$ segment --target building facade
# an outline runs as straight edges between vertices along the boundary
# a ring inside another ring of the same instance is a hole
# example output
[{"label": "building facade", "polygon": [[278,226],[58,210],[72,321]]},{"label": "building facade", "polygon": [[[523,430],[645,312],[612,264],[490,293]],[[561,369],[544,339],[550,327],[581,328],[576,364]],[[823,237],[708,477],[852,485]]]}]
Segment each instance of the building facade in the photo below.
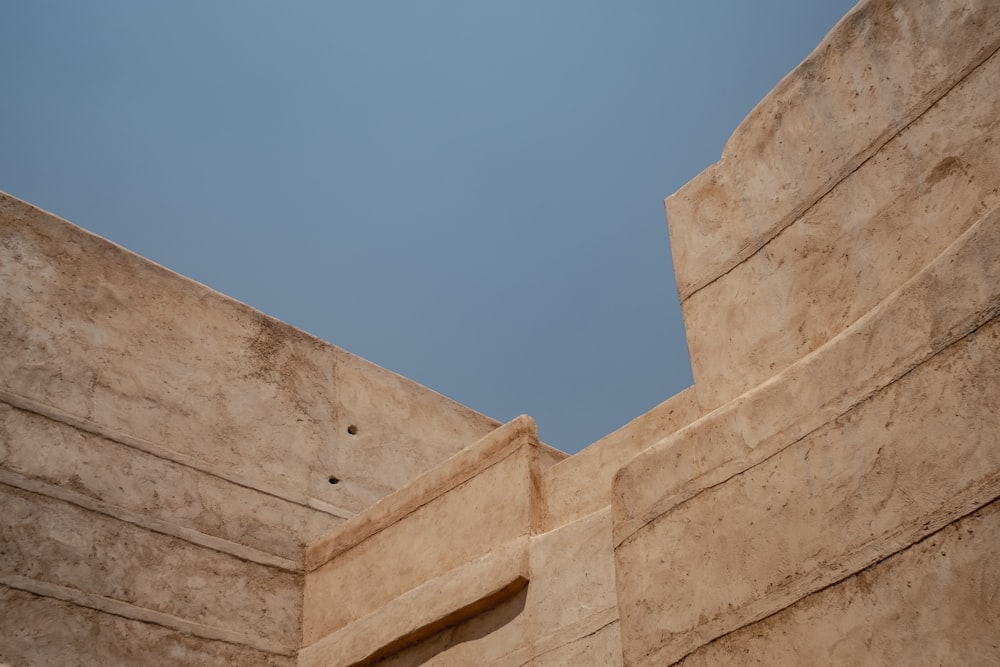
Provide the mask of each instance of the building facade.
[{"label": "building facade", "polygon": [[504,425],[165,269],[13,197],[0,197],[0,661],[12,665],[487,665],[497,667],[580,665],[1000,665],[1000,100],[1000,4],[993,0],[863,0],[749,115],[726,145],[721,159],[665,202],[695,384],[570,458],[542,443],[529,416]]}]

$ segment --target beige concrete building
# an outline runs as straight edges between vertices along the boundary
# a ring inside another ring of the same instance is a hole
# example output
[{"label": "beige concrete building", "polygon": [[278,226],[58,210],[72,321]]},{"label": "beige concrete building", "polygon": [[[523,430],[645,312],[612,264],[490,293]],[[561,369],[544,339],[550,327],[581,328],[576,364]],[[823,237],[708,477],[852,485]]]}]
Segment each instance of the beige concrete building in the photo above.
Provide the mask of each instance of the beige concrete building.
[{"label": "beige concrete building", "polygon": [[865,0],[847,15],[807,60],[784,79],[736,130],[719,161],[666,201],[670,235],[696,384],[571,458],[540,443],[530,417],[503,425],[150,262],[11,196],[0,197],[0,662],[10,665],[487,665],[496,667],[583,665],[1000,665],[1000,73],[1000,3],[995,0]]}]

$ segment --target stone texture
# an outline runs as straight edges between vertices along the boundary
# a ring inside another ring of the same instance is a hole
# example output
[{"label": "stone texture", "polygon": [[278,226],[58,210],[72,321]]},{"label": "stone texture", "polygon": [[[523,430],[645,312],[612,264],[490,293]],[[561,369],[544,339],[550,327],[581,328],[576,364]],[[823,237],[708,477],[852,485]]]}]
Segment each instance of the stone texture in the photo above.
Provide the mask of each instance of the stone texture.
[{"label": "stone texture", "polygon": [[161,665],[165,667],[228,667],[232,665],[254,665],[264,667],[291,667],[296,663],[294,657],[273,654],[226,642],[206,640],[187,632],[181,632],[158,625],[102,612],[55,599],[0,586],[0,659],[12,667],[31,667],[49,665],[88,667],[95,665]]},{"label": "stone texture", "polygon": [[5,508],[0,518],[0,577],[21,577],[74,589],[202,624],[263,638],[290,653],[294,652],[301,605],[301,576],[247,561],[87,511],[73,505],[0,486],[0,503]]},{"label": "stone texture", "polygon": [[[1000,454],[995,441],[1000,428],[1000,378],[995,371],[1000,352],[1000,321],[994,320],[844,415],[754,467],[688,499],[629,537],[616,552],[619,571],[619,601],[626,631],[626,655],[631,664],[670,664],[695,648],[735,628],[778,611],[803,596],[883,558],[1000,495]],[[669,559],[653,545],[684,545],[669,551]]]},{"label": "stone texture", "polygon": [[779,614],[738,630],[696,651],[680,663],[686,667],[764,665],[778,666],[868,664],[891,665],[994,665],[1000,663],[1000,564],[1000,503],[995,502],[931,535],[910,548],[835,585],[809,596]]},{"label": "stone texture", "polygon": [[995,54],[899,133],[796,220],[749,258],[686,300],[684,313],[695,376],[703,408],[713,409],[766,380],[825,343],[878,304],[944,250],[959,235],[986,212],[1000,205],[1000,97],[992,94],[1000,77],[1000,54]]},{"label": "stone texture", "polygon": [[[304,503],[312,498],[346,510],[347,517],[494,428],[498,424],[424,388],[144,260],[116,246],[11,197],[0,197],[0,282],[0,390],[51,407],[112,434],[124,434],[148,449]],[[342,480],[336,486],[327,482],[331,474]]]},{"label": "stone texture", "polygon": [[151,454],[38,415],[0,403],[0,444],[8,453],[0,462],[0,474],[9,473],[26,480],[37,480],[78,493],[106,504],[247,546],[297,562],[301,562],[303,545],[328,532],[343,522],[341,518],[254,490],[193,468],[179,465]]},{"label": "stone texture", "polygon": [[501,426],[432,392],[185,279],[14,198],[0,194],[0,581],[0,662],[13,665],[63,664],[552,666],[698,664],[993,664],[998,663],[1000,518],[1000,179],[1000,4],[986,0],[865,0],[754,110],[729,141],[720,160],[666,202],[696,384],[570,458],[540,443],[528,416]]},{"label": "stone texture", "polygon": [[[342,528],[349,536],[322,565],[307,556],[311,571],[306,575],[303,641],[307,646],[356,619],[361,618],[425,582],[518,538],[531,534],[536,510],[537,478],[537,434],[532,421],[521,417],[498,430],[498,435],[488,437],[458,458],[484,461],[484,465],[466,480],[466,466],[455,466],[460,475],[455,486],[452,475],[439,478],[433,472],[429,474],[438,487],[428,486],[419,478],[384,501],[383,505],[399,509],[383,515],[381,506],[372,507],[366,514],[381,516],[372,530],[354,534],[350,524]],[[502,453],[495,462],[490,455],[496,450]],[[326,550],[322,543],[309,548]],[[361,580],[367,583],[362,588],[355,584]],[[418,502],[407,502],[412,494]],[[358,521],[364,523],[367,516],[359,516]]]},{"label": "stone texture", "polygon": [[693,387],[676,395],[571,457],[542,473],[543,524],[549,530],[606,508],[610,505],[612,480],[617,471],[633,457],[648,447],[651,441],[664,438],[701,416]]},{"label": "stone texture", "polygon": [[939,2],[874,0],[859,3],[797,69],[783,79],[739,126],[724,148],[722,159],[666,200],[675,271],[682,301],[760,249],[923,112],[1000,47],[1000,6],[991,0],[943,0]]}]

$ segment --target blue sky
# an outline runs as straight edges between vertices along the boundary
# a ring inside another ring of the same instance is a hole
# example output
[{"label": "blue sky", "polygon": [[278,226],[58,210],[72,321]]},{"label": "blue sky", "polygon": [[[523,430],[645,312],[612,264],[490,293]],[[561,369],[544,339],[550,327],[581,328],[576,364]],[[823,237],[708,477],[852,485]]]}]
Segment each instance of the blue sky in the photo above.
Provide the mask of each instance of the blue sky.
[{"label": "blue sky", "polygon": [[726,139],[757,102],[817,45],[853,2],[829,0],[658,2],[216,2],[11,0],[0,23],[0,77],[5,84],[0,111],[0,187],[173,269],[503,421],[525,412],[537,419],[543,440],[575,452],[692,384],[661,201],[718,158]]}]

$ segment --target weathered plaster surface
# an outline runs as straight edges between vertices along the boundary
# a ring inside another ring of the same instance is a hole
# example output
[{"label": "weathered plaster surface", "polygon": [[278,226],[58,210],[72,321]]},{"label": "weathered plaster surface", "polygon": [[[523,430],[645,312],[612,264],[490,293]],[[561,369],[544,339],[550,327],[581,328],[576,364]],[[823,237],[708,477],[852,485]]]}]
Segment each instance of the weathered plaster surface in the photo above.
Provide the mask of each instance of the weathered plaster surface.
[{"label": "weathered plaster surface", "polygon": [[612,480],[619,469],[653,442],[695,420],[700,414],[694,388],[690,387],[573,456],[542,472],[543,524],[548,531],[569,522],[577,520],[593,512],[605,509],[610,505]]},{"label": "weathered plaster surface", "polygon": [[1000,7],[992,0],[943,0],[938,2],[873,0],[858,3],[800,66],[787,76],[746,118],[726,144],[721,160],[701,174],[667,200],[674,265],[682,301],[754,253],[792,222],[1000,47]]},{"label": "weathered plaster surface", "polygon": [[234,643],[203,638],[186,629],[178,630],[155,623],[136,621],[123,615],[106,613],[59,599],[50,595],[40,595],[0,586],[0,607],[3,611],[0,626],[0,655],[12,667],[70,665],[152,665],[168,667],[230,667],[234,665],[254,665],[264,667],[292,667],[295,663],[295,657],[277,655]]},{"label": "weathered plaster surface", "polygon": [[699,649],[680,663],[686,667],[758,665],[766,655],[766,664],[775,666],[867,664],[890,665],[994,665],[1000,663],[1000,548],[1000,504],[996,501],[927,537],[910,548],[852,576],[837,585],[810,595],[778,614],[741,629]]},{"label": "weathered plaster surface", "polygon": [[538,442],[534,421],[522,416],[503,426],[373,365],[169,272],[13,198],[0,194],[0,569],[0,661],[14,665],[59,664],[560,666],[882,664],[997,664],[1000,660],[1000,447],[1000,53],[1000,4],[986,0],[865,0],[743,121],[718,162],[666,202],[696,384],[570,458]]},{"label": "weathered plaster surface", "polygon": [[[993,321],[845,414],[754,467],[692,496],[630,536],[617,551],[621,613],[626,622],[626,656],[632,648],[632,664],[669,664],[713,638],[779,610],[806,595],[895,552],[1000,495],[1000,450],[996,446],[996,433],[1000,432],[1000,378],[995,371],[1000,352],[1000,323]],[[653,545],[678,545],[666,554]]]},{"label": "weathered plaster surface", "polygon": [[965,78],[755,254],[690,297],[683,307],[700,399],[711,409],[766,380],[822,345],[875,306],[938,255],[965,229],[1000,203],[1000,96],[992,94],[1000,77],[1000,53],[996,53]]},{"label": "weathered plaster surface", "polygon": [[[498,430],[499,437],[491,435],[466,452],[457,455],[457,460],[489,460],[470,478],[453,485],[453,478],[440,478],[433,472],[427,474],[440,486],[426,494],[425,480],[419,478],[358,518],[361,525],[369,515],[378,516],[376,529],[355,535],[350,524],[342,529],[349,537],[329,560],[311,570],[306,577],[303,634],[306,646],[364,616],[419,585],[507,543],[531,533],[535,496],[537,434],[532,421],[523,417]],[[489,455],[498,449],[501,453],[494,462]],[[405,498],[412,493],[419,498],[412,503]],[[467,466],[456,466],[463,478]],[[325,549],[322,541],[309,550]],[[307,556],[311,569],[314,565],[313,557]],[[386,504],[394,511],[382,513]],[[356,586],[357,581],[366,581],[363,587]]]},{"label": "weathered plaster surface", "polygon": [[[301,644],[303,548],[385,494],[492,430],[497,423],[400,377],[257,312],[12,197],[0,194],[0,481],[4,511],[0,524],[0,583],[33,602],[5,607],[1,623],[29,638],[48,631],[32,627],[32,609],[49,608],[68,618],[83,614],[105,633],[154,624],[171,629],[156,642],[173,642],[190,635],[202,643],[229,642],[270,657],[245,662],[285,664]],[[12,641],[0,646],[0,659],[19,664],[59,664],[54,647]],[[190,665],[241,652],[207,648],[203,658],[190,657]],[[121,647],[121,654],[146,655],[137,647]],[[136,644],[153,629],[129,634]],[[54,607],[33,596],[61,600]]]},{"label": "weathered plaster surface", "polygon": [[294,652],[300,606],[298,591],[300,577],[296,574],[250,562],[104,516],[99,516],[71,504],[0,486],[0,503],[4,508],[0,523],[0,584],[27,579],[76,589],[83,592],[114,599],[214,627],[224,628],[260,637],[290,653]]},{"label": "weathered plaster surface", "polygon": [[[0,277],[6,288],[0,298],[0,400],[43,411],[48,407],[104,434],[124,436],[147,450],[304,504],[315,499],[347,517],[495,427],[496,423],[398,376],[152,264],[112,244],[6,195],[0,201]],[[343,481],[336,486],[327,481],[331,474]]]},{"label": "weathered plaster surface", "polygon": [[344,520],[296,503],[229,482],[194,468],[179,465],[151,454],[38,415],[0,403],[0,444],[8,453],[0,466],[0,481],[23,488],[33,481],[33,489],[40,482],[55,488],[47,492],[75,494],[113,508],[143,517],[146,522],[158,521],[164,525],[241,545],[294,562],[301,561],[302,544],[328,532]]},{"label": "weathered plaster surface", "polygon": [[614,500],[622,518],[616,522],[616,543],[621,543],[640,527],[707,487],[713,486],[758,463],[831,421],[995,317],[1000,307],[1000,259],[995,251],[1000,243],[1000,209],[996,209],[967,231],[950,249],[893,295],[833,340],[774,378],[644,451],[619,472]]}]

